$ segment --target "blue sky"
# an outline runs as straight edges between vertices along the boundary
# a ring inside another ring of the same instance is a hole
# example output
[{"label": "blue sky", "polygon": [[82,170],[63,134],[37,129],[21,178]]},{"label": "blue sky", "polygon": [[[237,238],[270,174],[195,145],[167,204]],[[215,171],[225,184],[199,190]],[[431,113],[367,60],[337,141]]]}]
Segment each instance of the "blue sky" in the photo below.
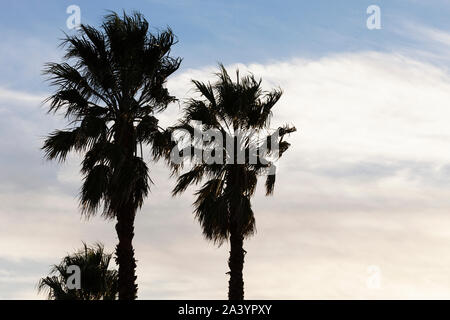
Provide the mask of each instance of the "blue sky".
[{"label": "blue sky", "polygon": [[[235,63],[264,62],[287,59],[298,56],[316,57],[335,52],[354,52],[362,50],[394,51],[399,48],[406,50],[419,46],[419,42],[410,34],[404,35],[404,23],[423,24],[440,29],[448,29],[450,10],[445,0],[425,1],[421,0],[413,1],[397,0],[376,2],[382,8],[382,30],[371,31],[366,28],[366,8],[375,2],[362,0],[344,1],[284,1],[280,3],[272,1],[150,1],[108,1],[107,5],[100,1],[17,1],[8,3],[7,9],[0,12],[0,33],[4,41],[9,45],[3,53],[2,72],[0,83],[13,89],[32,88],[37,91],[46,89],[38,72],[40,65],[58,53],[57,45],[64,32],[72,33],[66,27],[66,8],[72,4],[80,5],[82,23],[98,25],[107,10],[140,10],[155,28],[171,27],[179,38],[179,43],[172,52],[184,58],[182,69],[214,64],[219,61],[226,64]],[[25,62],[27,55],[32,59],[33,65],[31,75],[29,64]]]},{"label": "blue sky", "polygon": [[[292,147],[281,163],[274,196],[269,198],[259,189],[253,203],[256,214],[258,234],[246,243],[245,292],[249,299],[441,298],[450,298],[449,268],[450,264],[450,128],[447,123],[450,118],[450,0],[321,1],[55,1],[10,1],[0,13],[0,261],[0,298],[39,299],[35,287],[39,278],[65,254],[81,246],[81,240],[90,243],[102,241],[110,252],[117,242],[113,222],[96,217],[88,221],[79,215],[77,197],[80,185],[79,156],[73,154],[65,165],[46,162],[40,149],[44,135],[66,124],[60,119],[46,114],[41,101],[53,91],[41,76],[43,63],[60,60],[63,53],[58,44],[64,32],[74,33],[66,27],[68,5],[79,5],[82,23],[98,26],[108,10],[140,10],[155,28],[171,27],[179,39],[172,54],[183,58],[182,68],[168,80],[168,89],[182,101],[192,95],[190,79],[209,80],[219,61],[231,70],[238,67],[262,77],[265,89],[281,86],[284,93],[274,116],[274,123],[292,123],[300,130],[289,138]],[[151,177],[156,183],[137,218],[135,245],[138,264],[139,297],[153,299],[226,298],[228,245],[217,248],[203,239],[200,228],[192,216],[193,189],[177,199],[169,196],[174,184],[165,165],[151,163]],[[368,30],[366,8],[374,3],[381,8],[381,30]],[[179,116],[179,105],[172,105],[161,116],[161,124],[172,124]],[[368,285],[372,270],[381,270],[381,284],[376,289]]]}]

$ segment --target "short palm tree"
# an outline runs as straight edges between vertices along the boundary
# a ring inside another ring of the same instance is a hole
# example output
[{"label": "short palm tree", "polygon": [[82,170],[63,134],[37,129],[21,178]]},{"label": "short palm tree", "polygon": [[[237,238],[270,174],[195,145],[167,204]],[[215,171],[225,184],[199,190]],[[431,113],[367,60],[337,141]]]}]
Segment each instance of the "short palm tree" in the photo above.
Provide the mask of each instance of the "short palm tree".
[{"label": "short palm tree", "polygon": [[[64,257],[60,264],[53,266],[49,276],[43,278],[39,281],[38,288],[39,292],[47,292],[48,299],[55,300],[116,300],[118,291],[118,274],[116,270],[110,270],[109,266],[112,254],[105,253],[103,245],[99,244],[89,248],[85,243],[83,249]],[[67,284],[72,273],[68,271],[69,266],[77,266],[80,268],[81,284],[81,289],[73,289],[68,287]]]},{"label": "short palm tree", "polygon": [[53,132],[46,140],[43,147],[47,158],[63,161],[71,150],[84,154],[81,171],[84,179],[80,194],[81,212],[89,217],[101,210],[104,217],[117,220],[116,227],[119,242],[116,248],[116,260],[119,267],[119,299],[136,299],[137,293],[134,250],[132,245],[135,215],[148,193],[151,182],[146,164],[143,159],[142,144],[151,145],[153,156],[157,159],[170,137],[158,125],[157,113],[163,111],[174,99],[165,87],[166,79],[179,68],[181,59],[170,57],[170,51],[176,40],[170,28],[157,34],[150,34],[147,20],[139,12],[121,17],[114,13],[106,16],[100,30],[83,24],[79,33],[73,36],[67,36],[63,42],[66,52],[64,63],[48,63],[44,72],[58,91],[48,99],[51,113],[61,111],[70,122],[70,128]]},{"label": "short palm tree", "polygon": [[[178,155],[185,156],[184,151],[189,151],[192,167],[189,171],[179,176],[173,194],[184,192],[189,185],[199,183],[203,179],[207,180],[197,192],[194,204],[196,217],[200,223],[205,237],[220,245],[225,241],[230,241],[229,272],[230,276],[228,298],[232,300],[242,300],[244,296],[243,268],[245,251],[243,247],[243,240],[255,232],[255,219],[250,200],[254,194],[259,176],[266,175],[266,190],[267,196],[273,192],[275,180],[274,160],[282,155],[288,148],[290,144],[283,140],[285,135],[295,131],[295,127],[285,126],[272,132],[268,129],[273,108],[282,95],[281,89],[265,93],[261,88],[261,80],[257,80],[252,76],[247,76],[240,79],[237,71],[237,82],[233,82],[224,67],[221,64],[218,80],[214,85],[193,81],[196,88],[201,95],[201,99],[191,99],[186,105],[184,117],[179,125],[172,127],[173,130],[184,129],[191,141]],[[214,137],[201,138],[199,147],[197,139],[192,139],[199,130],[193,123],[202,123],[202,131],[211,130],[215,132]],[[177,174],[183,165],[175,164],[174,169]],[[195,159],[200,149],[201,160]]]}]

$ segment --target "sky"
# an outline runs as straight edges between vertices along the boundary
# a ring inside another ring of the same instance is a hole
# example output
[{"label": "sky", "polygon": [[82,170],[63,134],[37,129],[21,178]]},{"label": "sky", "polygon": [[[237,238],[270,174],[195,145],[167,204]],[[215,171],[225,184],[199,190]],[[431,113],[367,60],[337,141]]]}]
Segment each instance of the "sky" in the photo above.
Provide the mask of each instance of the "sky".
[{"label": "sky", "polygon": [[[191,79],[210,81],[220,61],[230,70],[238,69],[262,78],[264,89],[282,87],[284,94],[275,109],[272,126],[287,123],[295,125],[298,131],[287,139],[293,144],[280,162],[274,196],[265,197],[262,182],[253,201],[257,230],[256,235],[245,242],[247,252],[244,270],[246,299],[450,299],[450,127],[447,122],[450,117],[450,0],[332,1],[161,1],[4,1],[0,16],[0,260],[0,299],[45,299],[36,291],[36,284],[64,255],[81,247],[83,243],[103,242],[107,250],[113,251],[117,241],[113,222],[97,217],[88,220],[80,215],[77,197],[81,183],[79,172],[80,155],[72,154],[64,165],[46,161],[40,148],[47,133],[65,126],[64,120],[47,114],[42,101],[53,92],[41,74],[44,63],[61,61],[62,49],[58,46],[65,33],[74,34],[66,25],[68,5],[80,6],[82,23],[98,26],[108,10],[140,10],[155,31],[170,26],[179,39],[171,54],[184,58],[181,67],[169,80],[167,86],[181,103],[171,105],[161,116],[162,123],[169,126],[178,119],[183,102],[193,94]],[[204,239],[192,213],[194,187],[175,199],[170,196],[174,181],[163,163],[151,163],[150,170],[154,186],[136,220],[135,246],[140,299],[226,299],[228,285],[227,266],[228,244],[217,247]],[[369,30],[366,25],[368,5],[380,7],[381,29]]]}]

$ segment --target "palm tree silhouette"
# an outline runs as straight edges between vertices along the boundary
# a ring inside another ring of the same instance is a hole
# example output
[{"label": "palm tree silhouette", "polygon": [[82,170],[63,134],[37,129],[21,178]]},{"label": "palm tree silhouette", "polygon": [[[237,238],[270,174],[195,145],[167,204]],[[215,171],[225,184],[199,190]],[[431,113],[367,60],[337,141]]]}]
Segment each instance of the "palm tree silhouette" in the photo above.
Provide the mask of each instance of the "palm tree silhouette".
[{"label": "palm tree silhouette", "polygon": [[[281,90],[262,92],[261,83],[252,76],[247,76],[240,79],[237,71],[237,82],[233,82],[224,67],[221,64],[217,82],[213,85],[203,83],[193,80],[195,87],[202,96],[200,100],[192,99],[188,102],[181,123],[170,130],[174,131],[184,128],[190,138],[195,137],[198,129],[193,122],[201,122],[203,131],[212,130],[217,134],[213,137],[201,138],[200,142],[194,139],[180,152],[180,156],[190,156],[193,163],[191,170],[179,176],[172,195],[183,193],[190,184],[197,184],[204,179],[208,179],[197,192],[194,204],[196,217],[200,223],[205,237],[220,245],[225,241],[230,241],[229,272],[230,276],[228,298],[232,300],[242,300],[244,296],[243,268],[245,251],[243,247],[243,240],[255,232],[255,220],[250,199],[254,194],[259,176],[266,174],[266,195],[272,194],[275,181],[274,164],[268,156],[280,157],[291,145],[283,139],[285,135],[295,131],[295,127],[283,126],[270,134],[269,126],[272,109],[281,97]],[[182,169],[182,164],[173,164],[174,172],[178,173]],[[266,145],[266,158],[262,157],[264,152],[264,145]],[[232,141],[231,147],[227,144],[222,141]],[[203,161],[197,161],[200,153]],[[183,151],[193,151],[186,155]],[[252,157],[258,161],[251,161]]]},{"label": "palm tree silhouette", "polygon": [[66,36],[62,44],[66,49],[65,60],[72,63],[49,63],[44,70],[52,84],[57,87],[56,93],[48,98],[50,112],[64,111],[64,115],[70,122],[70,128],[52,132],[43,145],[47,158],[64,161],[70,150],[85,153],[81,171],[84,179],[80,194],[80,202],[82,213],[89,217],[103,208],[102,215],[110,219],[117,219],[116,228],[119,242],[116,248],[116,260],[119,267],[119,299],[135,299],[137,295],[134,250],[132,245],[135,215],[148,193],[151,182],[146,164],[143,159],[142,144],[150,144],[153,156],[156,160],[165,149],[170,136],[159,127],[155,114],[162,111],[175,99],[164,86],[167,78],[180,67],[181,59],[170,57],[170,51],[176,40],[170,28],[155,35],[148,32],[149,24],[141,14],[137,13],[120,17],[114,12],[105,17],[101,30],[83,24],[79,33],[74,36]]},{"label": "palm tree silhouette", "polygon": [[[104,252],[104,246],[101,244],[97,244],[90,248],[85,243],[83,249],[76,252],[63,258],[60,264],[54,265],[51,270],[50,275],[41,279],[38,284],[38,292],[47,292],[48,299],[55,300],[116,300],[118,291],[118,275],[117,271],[108,269],[112,255]],[[69,278],[72,274],[68,271],[69,266],[77,266],[80,268],[81,282],[81,289],[70,289],[67,285]]]}]

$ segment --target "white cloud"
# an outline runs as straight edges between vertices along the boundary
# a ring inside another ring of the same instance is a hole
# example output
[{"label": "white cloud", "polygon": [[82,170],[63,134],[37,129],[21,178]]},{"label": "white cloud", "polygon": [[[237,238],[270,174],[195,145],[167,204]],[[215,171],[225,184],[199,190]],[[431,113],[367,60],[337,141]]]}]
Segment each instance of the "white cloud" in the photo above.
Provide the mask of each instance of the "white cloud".
[{"label": "white cloud", "polygon": [[[288,139],[293,145],[283,158],[274,197],[266,198],[260,189],[254,201],[258,232],[246,245],[245,281],[247,298],[450,298],[448,278],[450,227],[449,205],[450,117],[450,76],[440,68],[399,55],[364,52],[329,56],[318,60],[297,59],[269,64],[239,65],[242,75],[247,69],[263,79],[265,89],[280,85],[285,93],[275,110],[274,125],[290,122],[300,130]],[[192,218],[192,188],[182,197],[171,199],[170,191],[174,184],[163,164],[150,167],[155,185],[142,211],[137,216],[135,245],[138,262],[138,278],[141,298],[226,298],[228,246],[217,248],[202,239],[200,228]],[[44,188],[20,191],[24,180],[18,171],[0,184],[10,186],[1,195],[1,258],[19,263],[27,257],[42,266],[56,262],[66,252],[79,246],[81,239],[90,242],[101,240],[112,250],[116,241],[112,222],[104,223],[100,217],[87,222],[79,217],[76,197],[78,176],[74,165],[58,166],[35,160],[41,155],[37,149],[33,157],[23,160],[42,182]],[[20,137],[25,145],[17,150],[19,156],[26,153],[26,146],[35,144],[38,135],[53,130],[56,122],[31,123],[43,115],[22,114],[6,107],[15,99],[3,97],[0,102],[10,119],[19,119],[32,127]],[[190,79],[207,80],[217,68],[207,67],[200,70],[187,70],[169,80],[169,89],[180,98],[192,95]],[[377,264],[383,272],[381,289],[366,288],[367,267]],[[175,106],[162,116],[164,125],[175,122],[179,109]],[[21,132],[14,122],[4,132],[11,140]],[[28,278],[23,274],[20,296],[34,293],[34,282],[25,290],[23,284]],[[12,161],[3,161],[2,170],[15,167]],[[31,107],[35,100],[21,99]],[[2,275],[0,285],[11,287],[10,282],[2,283]]]},{"label": "white cloud", "polygon": [[411,31],[415,32],[415,35],[420,37],[425,41],[434,41],[443,44],[447,46],[450,46],[450,33],[446,31],[439,29],[430,27],[423,25],[416,25],[414,26],[410,25],[410,27]]},{"label": "white cloud", "polygon": [[31,103],[33,102],[37,104],[42,102],[45,98],[45,96],[43,95],[36,95],[18,91],[10,90],[4,88],[0,88],[0,99],[9,101],[13,100],[14,101]]},{"label": "white cloud", "polygon": [[448,69],[449,63],[450,35],[449,31],[416,22],[412,23],[411,21],[400,20],[397,24],[395,21],[391,28],[392,31],[400,37],[397,43],[394,44],[396,52],[401,52],[408,55],[413,56],[417,59],[421,59],[429,63]]}]

